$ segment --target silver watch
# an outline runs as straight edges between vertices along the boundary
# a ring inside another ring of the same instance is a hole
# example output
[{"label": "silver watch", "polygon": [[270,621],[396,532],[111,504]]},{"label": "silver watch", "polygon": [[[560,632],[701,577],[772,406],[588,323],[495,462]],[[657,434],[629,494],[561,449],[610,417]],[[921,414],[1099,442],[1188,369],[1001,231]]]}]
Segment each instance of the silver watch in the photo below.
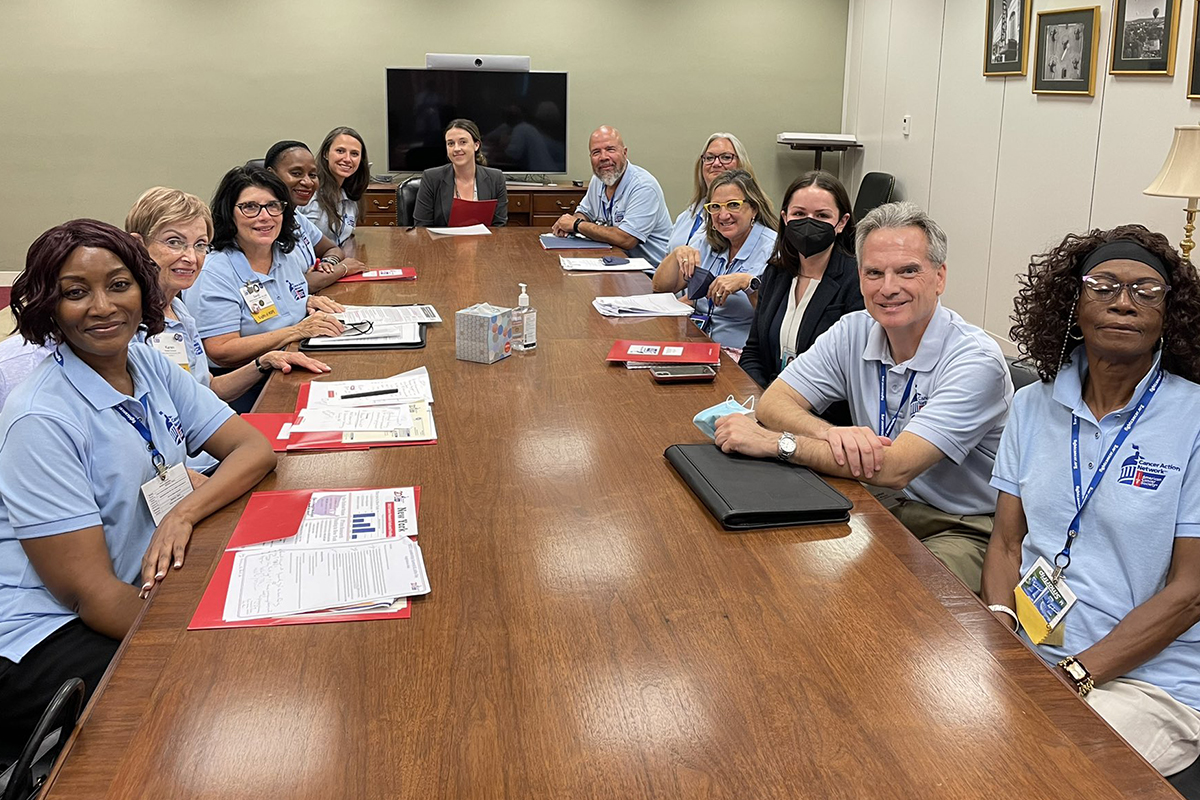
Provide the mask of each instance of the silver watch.
[{"label": "silver watch", "polygon": [[777,446],[777,455],[778,459],[784,462],[789,462],[796,451],[796,441],[794,435],[788,432],[783,432],[780,436]]}]

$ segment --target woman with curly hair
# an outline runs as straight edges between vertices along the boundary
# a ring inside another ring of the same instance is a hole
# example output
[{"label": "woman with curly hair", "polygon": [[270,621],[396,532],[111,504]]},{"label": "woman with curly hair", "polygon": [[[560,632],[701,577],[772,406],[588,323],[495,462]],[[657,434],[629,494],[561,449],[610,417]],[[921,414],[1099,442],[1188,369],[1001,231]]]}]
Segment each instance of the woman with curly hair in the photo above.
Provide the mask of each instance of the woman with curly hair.
[{"label": "woman with curly hair", "polygon": [[983,567],[982,594],[991,611],[1029,644],[1135,748],[1165,776],[1185,769],[1200,756],[1200,535],[1200,385],[1200,350],[1193,335],[1200,317],[1200,280],[1191,264],[1182,260],[1165,237],[1136,224],[1069,236],[1053,250],[1033,258],[1017,298],[1012,338],[1043,379],[1017,393],[996,460],[992,483],[999,493],[994,529]]}]

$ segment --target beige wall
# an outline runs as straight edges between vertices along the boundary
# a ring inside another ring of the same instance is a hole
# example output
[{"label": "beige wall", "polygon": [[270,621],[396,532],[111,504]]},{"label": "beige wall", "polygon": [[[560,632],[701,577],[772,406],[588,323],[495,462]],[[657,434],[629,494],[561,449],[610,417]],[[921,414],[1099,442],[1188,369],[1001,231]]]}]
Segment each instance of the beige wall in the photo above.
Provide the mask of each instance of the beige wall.
[{"label": "beige wall", "polygon": [[85,214],[118,223],[141,190],[160,183],[209,197],[225,168],[262,154],[276,139],[299,138],[316,147],[329,127],[348,123],[363,132],[376,172],[386,171],[384,69],[389,66],[423,66],[425,52],[530,54],[534,69],[569,71],[569,176],[587,178],[586,138],[599,123],[615,124],[624,132],[632,159],[659,178],[674,216],[690,194],[690,167],[708,132],[728,128],[744,140],[773,202],[792,177],[812,165],[811,154],[795,154],[775,144],[775,134],[785,130],[837,131],[841,118],[848,0],[758,0],[746,4],[706,1],[615,0],[605,3],[464,0],[460,2],[209,0],[75,0],[4,0],[0,21],[0,271],[21,269],[26,247],[42,229]]},{"label": "beige wall", "polygon": [[[1031,255],[1058,243],[1068,232],[1135,222],[1163,232],[1177,243],[1182,237],[1184,201],[1142,195],[1161,167],[1177,124],[1195,124],[1197,104],[1186,99],[1194,3],[1183,2],[1174,77],[1108,76],[1112,3],[1102,0],[1096,97],[1056,97],[1031,94],[1031,77],[983,78],[985,0],[852,0],[844,127],[867,145],[861,154],[848,160],[851,187],[868,171],[879,170],[896,174],[899,195],[926,207],[948,232],[950,249],[946,304],[1006,342],[1017,274],[1024,271]],[[1081,5],[1074,0],[1035,0],[1033,21],[1037,12]],[[912,115],[910,136],[902,136],[902,117]]]}]

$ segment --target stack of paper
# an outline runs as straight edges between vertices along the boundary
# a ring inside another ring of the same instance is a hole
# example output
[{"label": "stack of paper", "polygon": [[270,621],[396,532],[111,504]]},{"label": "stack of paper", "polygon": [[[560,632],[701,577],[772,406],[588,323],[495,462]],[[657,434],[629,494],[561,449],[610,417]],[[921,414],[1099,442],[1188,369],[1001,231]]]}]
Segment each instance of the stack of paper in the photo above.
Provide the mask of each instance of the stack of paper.
[{"label": "stack of paper", "polygon": [[693,307],[681,302],[672,293],[656,293],[632,296],[597,297],[592,304],[603,316],[688,316],[694,311]]},{"label": "stack of paper", "polygon": [[441,322],[440,316],[432,305],[414,305],[410,306],[346,306],[344,311],[335,315],[346,328],[341,335],[333,337],[311,337],[304,342],[305,348],[320,348],[343,349],[349,347],[381,347],[389,345],[399,346],[417,344],[422,342],[420,324]]},{"label": "stack of paper", "polygon": [[491,231],[483,224],[475,224],[473,225],[458,227],[431,227],[426,230],[434,237],[441,236],[459,236],[490,235]]},{"label": "stack of paper", "polygon": [[421,551],[416,542],[419,487],[395,487],[384,489],[324,491],[263,492],[252,495],[189,628],[212,628],[409,617],[408,597],[427,594],[430,589]]},{"label": "stack of paper", "polygon": [[644,258],[632,258],[623,261],[626,263],[608,264],[601,258],[572,258],[560,255],[559,260],[562,268],[567,271],[646,271],[655,269]]}]

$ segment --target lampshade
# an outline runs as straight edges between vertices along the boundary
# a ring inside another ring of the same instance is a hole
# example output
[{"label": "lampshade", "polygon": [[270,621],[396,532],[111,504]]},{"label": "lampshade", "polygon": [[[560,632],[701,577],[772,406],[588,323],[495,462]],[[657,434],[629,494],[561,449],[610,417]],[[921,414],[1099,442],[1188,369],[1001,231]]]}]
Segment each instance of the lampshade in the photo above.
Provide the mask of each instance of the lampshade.
[{"label": "lampshade", "polygon": [[1154,181],[1144,191],[1145,195],[1188,198],[1200,198],[1200,125],[1180,125],[1175,127],[1175,133],[1173,143],[1160,172]]}]

